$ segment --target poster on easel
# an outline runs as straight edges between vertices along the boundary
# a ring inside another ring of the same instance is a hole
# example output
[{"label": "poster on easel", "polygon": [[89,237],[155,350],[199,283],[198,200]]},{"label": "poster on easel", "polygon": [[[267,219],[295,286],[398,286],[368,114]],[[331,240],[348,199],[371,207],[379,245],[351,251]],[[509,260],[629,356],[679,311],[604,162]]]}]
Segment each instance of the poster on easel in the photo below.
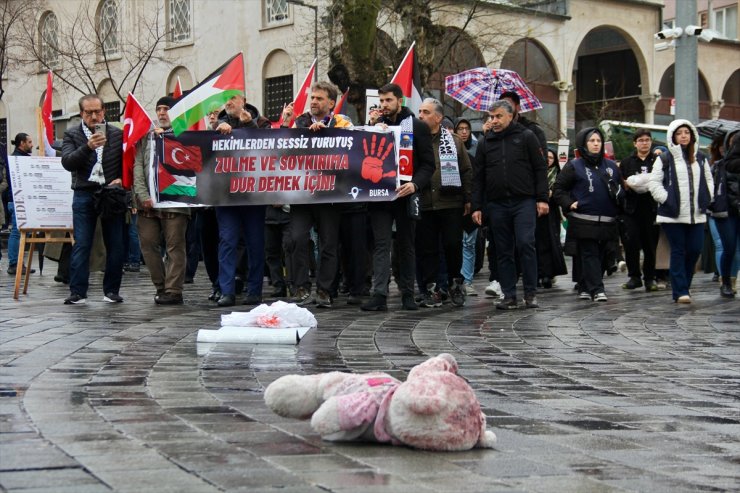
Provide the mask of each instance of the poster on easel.
[{"label": "poster on easel", "polygon": [[71,187],[71,173],[63,168],[59,157],[26,156],[17,156],[7,155],[15,207],[16,220],[18,229],[72,229],[72,205],[73,191]]}]

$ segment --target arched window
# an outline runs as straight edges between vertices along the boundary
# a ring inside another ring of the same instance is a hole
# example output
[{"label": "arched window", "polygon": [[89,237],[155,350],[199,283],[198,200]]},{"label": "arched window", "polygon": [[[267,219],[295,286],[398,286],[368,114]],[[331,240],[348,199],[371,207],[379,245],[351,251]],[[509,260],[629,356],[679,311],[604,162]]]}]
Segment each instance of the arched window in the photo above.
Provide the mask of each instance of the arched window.
[{"label": "arched window", "polygon": [[101,51],[104,56],[109,56],[118,55],[119,51],[119,9],[117,0],[103,0],[100,4],[98,11],[98,20],[97,25]]},{"label": "arched window", "polygon": [[57,66],[59,61],[58,42],[58,21],[56,15],[50,11],[43,15],[39,26],[40,42],[40,52],[42,62],[47,66],[53,68]]},{"label": "arched window", "polygon": [[272,121],[277,121],[280,117],[283,108],[286,103],[292,101],[294,96],[293,91],[293,62],[288,54],[282,50],[276,50],[267,57],[263,67],[263,115]]},{"label": "arched window", "polygon": [[192,31],[191,26],[191,0],[168,0],[167,4],[168,8],[168,41],[172,43],[182,43],[191,41],[191,35]]}]

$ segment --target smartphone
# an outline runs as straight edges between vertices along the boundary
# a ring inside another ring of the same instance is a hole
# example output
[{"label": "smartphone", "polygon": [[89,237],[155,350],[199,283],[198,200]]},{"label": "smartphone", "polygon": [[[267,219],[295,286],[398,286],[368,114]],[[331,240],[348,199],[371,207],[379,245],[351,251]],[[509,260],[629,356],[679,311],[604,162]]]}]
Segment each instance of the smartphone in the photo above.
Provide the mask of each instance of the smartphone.
[{"label": "smartphone", "polygon": [[105,135],[106,131],[106,124],[102,123],[98,123],[100,124],[95,124],[94,129],[95,127],[95,132],[93,132],[97,134],[101,134]]}]

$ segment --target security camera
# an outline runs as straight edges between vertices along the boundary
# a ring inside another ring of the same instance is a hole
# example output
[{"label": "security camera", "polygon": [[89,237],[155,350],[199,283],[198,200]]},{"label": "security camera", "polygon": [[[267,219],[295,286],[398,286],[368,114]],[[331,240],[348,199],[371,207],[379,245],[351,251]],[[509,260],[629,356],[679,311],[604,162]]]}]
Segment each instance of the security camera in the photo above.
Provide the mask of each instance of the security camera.
[{"label": "security camera", "polygon": [[683,29],[679,27],[673,28],[665,29],[659,32],[654,35],[656,39],[674,39],[680,37],[683,33]]},{"label": "security camera", "polygon": [[663,51],[667,50],[671,48],[675,48],[675,40],[672,40],[674,41],[657,43],[654,46],[655,51]]},{"label": "security camera", "polygon": [[702,27],[694,25],[687,25],[685,29],[687,36],[697,36],[701,35],[703,31]]},{"label": "security camera", "polygon": [[699,40],[707,42],[711,42],[714,38],[720,35],[717,31],[714,31],[710,29],[703,29],[701,33],[697,36],[699,36]]}]

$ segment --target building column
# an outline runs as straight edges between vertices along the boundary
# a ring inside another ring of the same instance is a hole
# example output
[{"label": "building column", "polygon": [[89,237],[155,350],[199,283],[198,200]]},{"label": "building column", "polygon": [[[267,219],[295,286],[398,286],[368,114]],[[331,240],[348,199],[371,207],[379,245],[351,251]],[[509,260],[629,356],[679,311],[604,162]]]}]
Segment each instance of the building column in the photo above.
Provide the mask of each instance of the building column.
[{"label": "building column", "polygon": [[721,110],[724,106],[724,100],[720,99],[718,100],[712,101],[710,106],[711,110],[711,118],[712,120],[717,119],[719,119]]},{"label": "building column", "polygon": [[661,93],[654,93],[640,96],[640,100],[642,101],[644,108],[644,119],[646,124],[654,124],[655,118],[655,110],[657,103],[661,97]]},{"label": "building column", "polygon": [[573,90],[573,84],[567,81],[554,81],[551,85],[559,90],[559,129],[558,127],[559,134],[559,138],[567,138],[567,113],[569,92]]}]

